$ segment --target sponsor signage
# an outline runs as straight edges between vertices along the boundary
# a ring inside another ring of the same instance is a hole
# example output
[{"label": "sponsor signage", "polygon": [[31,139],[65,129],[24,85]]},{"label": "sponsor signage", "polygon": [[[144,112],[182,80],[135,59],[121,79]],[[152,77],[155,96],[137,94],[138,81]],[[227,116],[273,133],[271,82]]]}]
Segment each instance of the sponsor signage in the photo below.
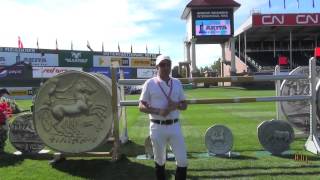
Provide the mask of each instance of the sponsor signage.
[{"label": "sponsor signage", "polygon": [[197,38],[201,37],[200,38],[199,40],[214,37],[228,37],[233,35],[233,14],[232,9],[201,9],[197,10],[193,10],[192,13],[193,24],[192,27],[192,34]]},{"label": "sponsor signage", "polygon": [[58,66],[58,54],[35,53],[29,53],[11,52],[0,52],[0,66],[10,66],[16,63],[24,62],[28,64],[32,63],[32,66]]},{"label": "sponsor signage", "polygon": [[108,67],[92,67],[91,69],[90,67],[90,72],[99,73],[100,73],[108,77],[112,77],[111,76],[110,68]]},{"label": "sponsor signage", "polygon": [[137,72],[137,78],[148,78],[155,77],[157,72],[157,70],[155,69],[139,69],[138,67]]},{"label": "sponsor signage", "polygon": [[33,71],[33,78],[50,78],[60,73],[73,70],[78,71],[82,71],[82,68],[78,67],[32,67]]},{"label": "sponsor signage", "polygon": [[[125,79],[129,79],[136,78],[136,74],[135,70],[136,70],[135,68],[123,67],[121,67],[119,71],[119,68],[116,68],[117,75],[117,79],[121,78],[120,77],[120,70],[124,71],[123,72],[123,74]],[[108,67],[104,68],[100,67],[92,67],[94,68],[90,68],[90,72],[100,73],[110,78],[111,78],[111,69]]]},{"label": "sponsor signage", "polygon": [[17,99],[31,99],[33,94],[33,92],[32,87],[4,87],[9,91],[10,95],[10,98]]},{"label": "sponsor signage", "polygon": [[92,67],[93,65],[93,54],[92,52],[82,51],[60,51],[59,54],[59,66],[64,67]]},{"label": "sponsor signage", "polygon": [[102,56],[94,55],[93,58],[93,67],[109,67],[111,64],[111,57],[107,56]]},{"label": "sponsor signage", "polygon": [[119,64],[119,66],[129,66],[129,58],[127,57],[111,57],[111,62],[118,62]]},{"label": "sponsor signage", "polygon": [[111,56],[126,57],[144,57],[155,58],[160,54],[148,53],[134,53],[118,52],[104,52],[103,55],[107,56]]},{"label": "sponsor signage", "polygon": [[134,67],[147,67],[151,66],[151,59],[147,58],[149,59],[145,58],[131,58],[131,66]]},{"label": "sponsor signage", "polygon": [[15,64],[15,65],[1,69],[0,72],[0,78],[11,79],[28,79],[32,78],[31,67],[29,64]]},{"label": "sponsor signage", "polygon": [[121,58],[121,66],[129,66],[129,58]]},{"label": "sponsor signage", "polygon": [[320,13],[308,13],[304,14],[254,14],[252,17],[252,23],[253,27],[256,26],[320,26]]}]

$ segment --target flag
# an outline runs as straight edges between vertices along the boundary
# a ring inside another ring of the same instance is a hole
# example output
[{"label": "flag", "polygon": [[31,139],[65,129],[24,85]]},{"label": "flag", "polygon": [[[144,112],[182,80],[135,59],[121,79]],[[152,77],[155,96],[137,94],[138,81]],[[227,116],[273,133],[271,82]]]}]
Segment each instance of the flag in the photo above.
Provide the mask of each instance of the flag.
[{"label": "flag", "polygon": [[37,43],[36,41],[37,49],[39,49],[39,45],[38,38],[37,39]]},{"label": "flag", "polygon": [[299,8],[300,7],[299,4],[299,0],[297,0],[297,7]]},{"label": "flag", "polygon": [[283,4],[285,10],[286,8],[286,0],[283,0]]},{"label": "flag", "polygon": [[56,50],[58,50],[58,42],[56,38]]},{"label": "flag", "polygon": [[131,48],[130,52],[133,53],[133,50],[132,45],[131,43]]},{"label": "flag", "polygon": [[73,42],[71,40],[71,50],[73,50]]},{"label": "flag", "polygon": [[269,0],[269,8],[271,8],[271,0]]},{"label": "flag", "polygon": [[314,9],[315,6],[315,2],[316,1],[312,0],[312,5]]},{"label": "flag", "polygon": [[146,54],[148,54],[148,48],[146,44]]},{"label": "flag", "polygon": [[120,46],[118,41],[118,50],[119,54],[121,51]]},{"label": "flag", "polygon": [[18,36],[18,48],[23,48],[23,44],[21,40],[20,36]]},{"label": "flag", "polygon": [[102,53],[104,53],[104,43],[102,41]]},{"label": "flag", "polygon": [[87,41],[87,48],[91,51],[93,51],[89,43],[89,41]]}]

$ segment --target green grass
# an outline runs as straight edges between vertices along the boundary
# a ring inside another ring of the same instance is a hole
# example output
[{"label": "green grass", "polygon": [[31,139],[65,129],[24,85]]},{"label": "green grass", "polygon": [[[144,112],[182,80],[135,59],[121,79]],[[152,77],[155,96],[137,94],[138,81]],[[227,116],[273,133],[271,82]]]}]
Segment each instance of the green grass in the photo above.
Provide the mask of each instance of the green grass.
[{"label": "green grass", "polygon": [[[290,179],[316,179],[320,174],[320,158],[304,150],[304,144],[306,140],[305,138],[296,139],[291,146],[291,154],[279,156],[273,156],[264,151],[257,138],[257,126],[263,121],[275,118],[275,102],[265,102],[263,103],[221,104],[201,105],[189,105],[188,110],[181,113],[181,121],[187,146],[189,163],[188,172],[188,179]],[[123,145],[121,149],[124,155],[118,162],[111,162],[110,157],[102,158],[70,158],[53,166],[49,165],[50,155],[35,157],[37,156],[15,156],[10,153],[15,151],[8,141],[6,148],[6,154],[0,156],[0,180],[5,179],[109,179],[123,179],[148,180],[155,179],[154,175],[154,164],[152,160],[139,160],[135,157],[144,153],[144,141],[148,134],[148,119],[147,115],[140,113],[136,107],[127,107],[128,125],[128,132],[131,142],[125,145]],[[234,138],[233,151],[241,154],[237,156],[231,158],[215,157],[207,157],[204,141],[204,137],[206,130],[215,124],[222,124],[228,126],[232,131]],[[271,96],[275,95],[274,91],[268,90],[247,90],[239,88],[215,88],[205,89],[200,88],[186,91],[187,98],[216,98],[239,97]],[[170,161],[166,164],[167,174],[170,179],[174,179],[175,162]],[[293,161],[293,153],[302,153],[308,156],[309,162]],[[28,109],[31,104],[31,101],[17,101],[24,109]],[[139,95],[131,95],[126,99],[137,99]]]}]

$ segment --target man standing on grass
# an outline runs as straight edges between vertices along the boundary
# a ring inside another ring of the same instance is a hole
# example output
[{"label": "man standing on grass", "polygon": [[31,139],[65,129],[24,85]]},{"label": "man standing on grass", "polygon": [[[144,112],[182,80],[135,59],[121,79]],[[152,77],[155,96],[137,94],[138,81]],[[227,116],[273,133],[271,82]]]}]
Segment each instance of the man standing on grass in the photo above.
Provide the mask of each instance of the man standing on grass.
[{"label": "man standing on grass", "polygon": [[165,174],[166,150],[166,145],[169,144],[175,156],[177,166],[175,178],[177,180],[182,180],[186,179],[187,167],[187,158],[186,149],[179,119],[179,110],[186,110],[187,106],[182,86],[180,81],[174,78],[170,77],[171,67],[171,60],[169,56],[159,55],[156,60],[156,66],[158,73],[156,77],[147,80],[144,85],[141,93],[139,107],[140,111],[149,114],[150,122],[150,136],[152,144],[155,164],[156,176],[158,180],[165,180]]}]

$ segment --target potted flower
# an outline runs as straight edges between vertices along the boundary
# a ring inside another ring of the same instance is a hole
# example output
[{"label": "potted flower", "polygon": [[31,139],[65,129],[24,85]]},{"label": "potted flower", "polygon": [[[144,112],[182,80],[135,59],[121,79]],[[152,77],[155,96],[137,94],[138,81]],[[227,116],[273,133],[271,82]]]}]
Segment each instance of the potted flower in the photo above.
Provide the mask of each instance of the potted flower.
[{"label": "potted flower", "polygon": [[8,102],[4,101],[1,97],[5,94],[9,94],[8,91],[1,89],[0,88],[0,153],[3,152],[4,152],[5,140],[6,142],[7,136],[8,126],[6,120],[12,116],[12,109],[9,104]]}]

